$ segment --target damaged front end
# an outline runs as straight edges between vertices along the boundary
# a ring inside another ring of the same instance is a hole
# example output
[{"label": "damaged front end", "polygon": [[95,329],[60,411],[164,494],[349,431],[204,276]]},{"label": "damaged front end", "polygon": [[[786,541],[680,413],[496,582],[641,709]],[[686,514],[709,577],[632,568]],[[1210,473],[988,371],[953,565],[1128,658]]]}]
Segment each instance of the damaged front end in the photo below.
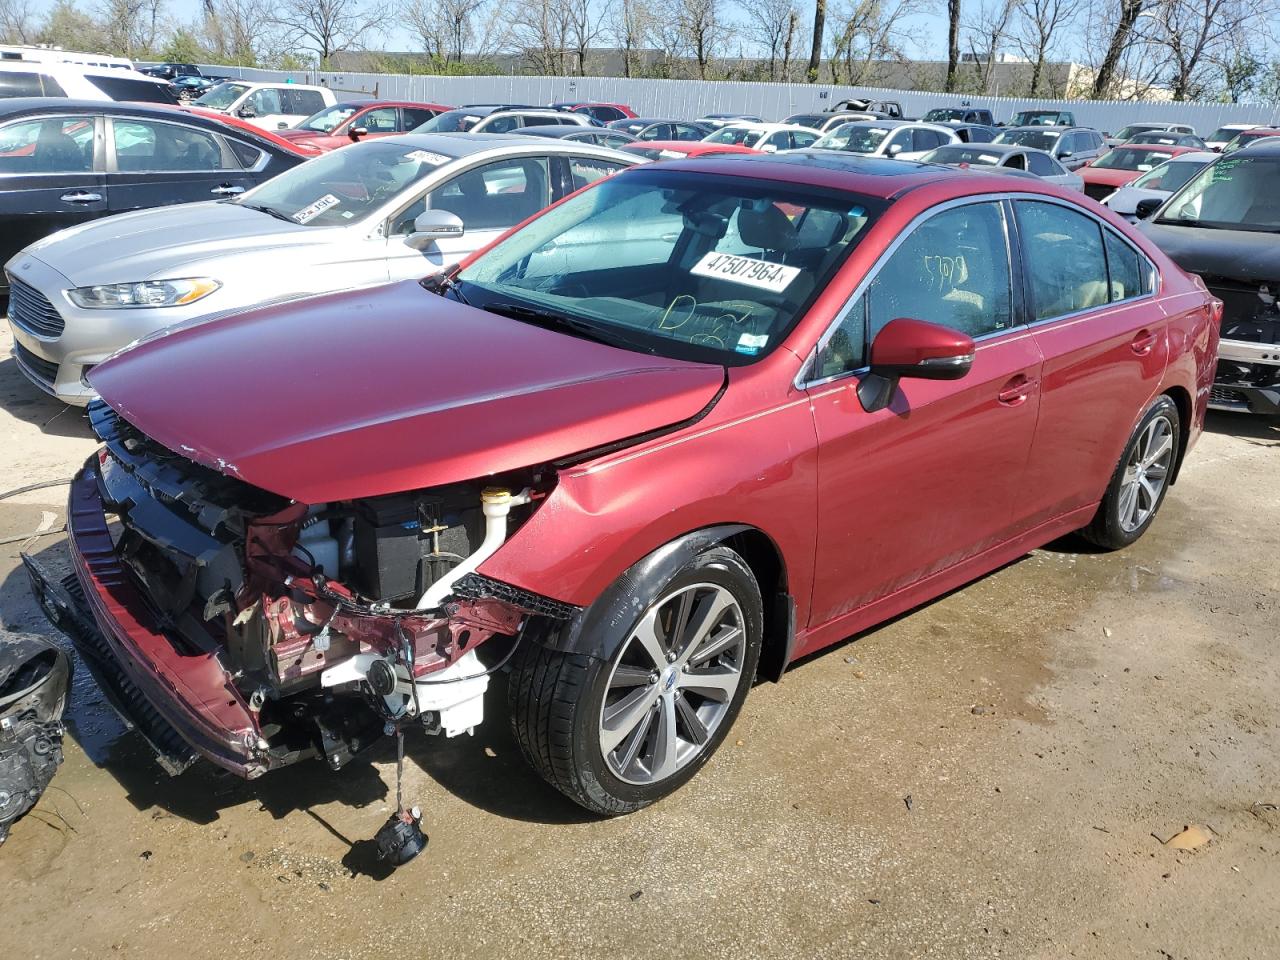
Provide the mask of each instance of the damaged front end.
[{"label": "damaged front end", "polygon": [[517,641],[529,616],[568,618],[577,608],[496,585],[472,572],[534,508],[554,479],[537,471],[361,500],[307,505],[273,494],[175,453],[143,435],[103,403],[90,407],[90,420],[104,445],[73,481],[67,516],[76,579],[59,588],[29,562],[37,592],[54,622],[71,635],[114,705],[148,738],[171,773],[182,769],[196,753],[246,778],[317,755],[336,770],[391,726],[416,717],[431,731],[454,737],[481,722],[488,675]]},{"label": "damaged front end", "polygon": [[1214,384],[1210,391],[1209,406],[1218,409],[1269,415],[1280,415],[1280,306],[1276,303],[1280,290],[1280,281],[1262,283],[1211,275],[1202,275],[1208,290],[1224,303],[1218,364]]}]

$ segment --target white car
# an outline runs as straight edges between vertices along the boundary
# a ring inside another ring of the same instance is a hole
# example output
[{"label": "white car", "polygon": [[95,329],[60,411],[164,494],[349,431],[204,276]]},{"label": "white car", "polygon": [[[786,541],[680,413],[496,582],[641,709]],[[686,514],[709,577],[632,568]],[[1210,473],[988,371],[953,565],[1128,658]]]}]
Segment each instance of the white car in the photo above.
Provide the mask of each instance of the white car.
[{"label": "white car", "polygon": [[1181,123],[1144,121],[1129,124],[1113,135],[1104,137],[1107,146],[1112,147],[1123,144],[1139,134],[1157,132],[1194,135],[1195,131],[1193,126]]},{"label": "white car", "polygon": [[1266,124],[1254,123],[1232,123],[1221,126],[1206,138],[1205,142],[1207,147],[1212,151],[1220,153],[1226,145],[1240,133],[1245,131],[1255,129]]},{"label": "white car", "polygon": [[449,133],[462,132],[476,134],[505,134],[515,132],[524,127],[557,125],[591,127],[597,126],[590,117],[583,114],[539,108],[509,108],[498,105],[477,105],[443,112],[414,129],[412,133]]},{"label": "white car", "polygon": [[863,155],[915,161],[938,147],[962,142],[954,130],[942,125],[908,121],[877,120],[852,122],[840,125],[823,136],[814,145],[814,149],[837,150]]},{"label": "white car", "polygon": [[0,99],[18,97],[58,97],[101,102],[124,101],[175,104],[177,100],[168,83],[130,69],[49,61],[25,60],[2,60],[0,64]]},{"label": "white car", "polygon": [[454,263],[573,190],[641,161],[639,157],[590,144],[521,136],[407,134],[359,142],[308,161],[233,199],[144,210],[100,219],[56,233],[23,249],[5,265],[11,288],[9,319],[19,369],[40,388],[67,403],[84,404],[94,397],[85,371],[132,341],[183,320],[235,312],[253,305],[425,276]]},{"label": "white car", "polygon": [[1083,177],[1068,170],[1047,152],[1012,144],[981,143],[977,144],[952,144],[935,149],[922,157],[920,161],[987,171],[1031,175],[1067,188],[1084,192]]},{"label": "white car", "polygon": [[227,80],[210,89],[194,101],[192,105],[239,117],[265,130],[289,129],[335,103],[337,98],[329,87],[281,83],[263,83],[235,80]]},{"label": "white car", "polygon": [[814,145],[821,135],[818,130],[793,124],[736,122],[724,126],[703,138],[704,143],[744,146],[771,153],[793,149],[803,149]]},{"label": "white car", "polygon": [[1137,207],[1144,200],[1164,200],[1185,184],[1206,165],[1219,158],[1214,152],[1202,151],[1178,155],[1158,165],[1127,185],[1120,187],[1100,202],[1131,222],[1138,222]]}]

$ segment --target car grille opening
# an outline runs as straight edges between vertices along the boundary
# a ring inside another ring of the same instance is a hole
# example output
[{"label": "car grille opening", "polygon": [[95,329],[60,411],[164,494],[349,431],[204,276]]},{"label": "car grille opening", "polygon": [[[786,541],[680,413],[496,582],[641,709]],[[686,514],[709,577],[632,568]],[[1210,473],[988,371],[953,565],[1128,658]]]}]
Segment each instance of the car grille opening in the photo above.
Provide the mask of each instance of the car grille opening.
[{"label": "car grille opening", "polygon": [[1085,187],[1085,192],[1087,196],[1100,202],[1113,193],[1115,188],[1107,185],[1089,183]]},{"label": "car grille opening", "polygon": [[16,359],[19,364],[31,379],[47,390],[52,391],[56,382],[59,364],[44,359],[31,352],[20,343],[15,342],[13,346]]},{"label": "car grille opening", "polygon": [[56,338],[63,332],[65,324],[64,319],[50,301],[36,289],[14,277],[10,276],[10,290],[9,313],[10,319],[22,329],[36,336],[46,338]]},{"label": "car grille opening", "polygon": [[1248,400],[1243,392],[1224,387],[1213,386],[1210,390],[1208,403],[1216,407],[1243,410],[1249,410]]}]

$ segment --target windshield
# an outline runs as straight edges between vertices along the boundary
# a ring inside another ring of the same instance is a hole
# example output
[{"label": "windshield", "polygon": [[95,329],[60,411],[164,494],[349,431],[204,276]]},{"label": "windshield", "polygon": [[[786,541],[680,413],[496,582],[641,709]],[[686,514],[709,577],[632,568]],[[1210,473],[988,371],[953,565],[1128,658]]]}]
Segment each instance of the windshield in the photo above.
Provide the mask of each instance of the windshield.
[{"label": "windshield", "polygon": [[816,149],[844,150],[852,152],[869,154],[874,152],[890,133],[891,129],[886,127],[864,126],[858,123],[849,123],[840,126],[829,132],[812,145]]},{"label": "windshield", "polygon": [[233,202],[303,225],[312,226],[346,225],[362,218],[381,207],[406,188],[428,176],[452,158],[402,144],[385,141],[366,141],[327,153],[281,174]]},{"label": "windshield", "polygon": [[666,171],[657,166],[633,169],[574,196],[497,244],[456,275],[458,292],[473,306],[574,329],[583,335],[654,354],[731,365],[747,364],[771,351],[785,337],[886,204],[846,192],[803,189],[780,183]]},{"label": "windshield", "polygon": [[1145,132],[1162,129],[1159,125],[1137,123],[1139,124],[1131,124],[1121,129],[1115,136],[1116,139],[1126,141],[1139,134]]},{"label": "windshield", "polygon": [[1179,146],[1183,135],[1164,132],[1151,132],[1139,133],[1128,141],[1133,144],[1148,144],[1170,146]]},{"label": "windshield", "polygon": [[1241,132],[1240,128],[1223,127],[1218,129],[1209,137],[1209,141],[1223,143],[1232,140],[1235,136]]},{"label": "windshield", "polygon": [[222,83],[209,90],[194,101],[195,105],[217,110],[226,109],[250,89],[248,85],[236,83]]},{"label": "windshield", "polygon": [[786,118],[783,123],[791,125],[797,125],[817,129],[830,118],[830,114],[798,114]]},{"label": "windshield", "polygon": [[1262,139],[1280,135],[1275,131],[1251,131],[1238,133],[1231,141],[1227,143],[1223,150],[1224,153],[1231,153],[1247,145]]},{"label": "windshield", "polygon": [[932,151],[921,158],[922,162],[949,164],[964,164],[994,166],[999,164],[1004,154],[997,152],[985,151],[978,147],[952,146],[945,146]]},{"label": "windshield", "polygon": [[1140,177],[1131,184],[1132,187],[1165,191],[1171,193],[1179,189],[1188,182],[1195,173],[1204,167],[1206,161],[1179,161],[1174,159],[1160,165]]},{"label": "windshield", "polygon": [[1010,126],[1051,125],[1055,125],[1059,123],[1063,116],[1059,111],[1024,111],[1015,114],[1011,121]]},{"label": "windshield", "polygon": [[445,112],[438,115],[410,131],[414,133],[447,132],[465,132],[469,130],[484,118],[484,114],[463,109]]},{"label": "windshield", "polygon": [[765,134],[763,130],[738,127],[726,127],[705,137],[702,142],[710,143],[739,145],[752,148]]},{"label": "windshield", "polygon": [[351,105],[333,105],[317,113],[300,123],[296,129],[324,133],[328,133],[352,116],[358,108]]},{"label": "windshield", "polygon": [[1222,229],[1280,233],[1280,207],[1277,203],[1274,185],[1280,177],[1280,160],[1242,155],[1223,159],[1206,167],[1187,183],[1164,207],[1157,222]]},{"label": "windshield", "polygon": [[1057,131],[1050,131],[1028,130],[1008,130],[1003,132],[996,137],[994,142],[1013,144],[1048,151],[1052,151],[1061,134]]},{"label": "windshield", "polygon": [[963,120],[967,111],[965,109],[943,108],[937,108],[929,111],[921,118],[925,122],[942,122]]},{"label": "windshield", "polygon": [[1119,147],[1108,152],[1093,163],[1093,168],[1135,171],[1150,171],[1156,166],[1170,159],[1174,155],[1170,153],[1151,150],[1141,150]]},{"label": "windshield", "polygon": [[663,148],[633,145],[629,143],[624,150],[629,153],[634,153],[648,160],[683,159],[689,155],[682,151]]}]

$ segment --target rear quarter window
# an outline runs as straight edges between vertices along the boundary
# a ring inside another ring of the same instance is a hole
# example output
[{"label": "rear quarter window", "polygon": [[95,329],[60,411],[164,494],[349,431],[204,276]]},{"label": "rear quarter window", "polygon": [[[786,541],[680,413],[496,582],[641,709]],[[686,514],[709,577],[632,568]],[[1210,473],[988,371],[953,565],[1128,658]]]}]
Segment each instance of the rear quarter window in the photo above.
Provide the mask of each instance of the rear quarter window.
[{"label": "rear quarter window", "polygon": [[33,97],[39,97],[45,95],[42,86],[40,73],[12,72],[0,72],[0,98]]},{"label": "rear quarter window", "polygon": [[286,106],[285,113],[297,115],[310,116],[324,109],[326,105],[323,96],[320,92],[309,90],[287,90],[285,92]]}]

